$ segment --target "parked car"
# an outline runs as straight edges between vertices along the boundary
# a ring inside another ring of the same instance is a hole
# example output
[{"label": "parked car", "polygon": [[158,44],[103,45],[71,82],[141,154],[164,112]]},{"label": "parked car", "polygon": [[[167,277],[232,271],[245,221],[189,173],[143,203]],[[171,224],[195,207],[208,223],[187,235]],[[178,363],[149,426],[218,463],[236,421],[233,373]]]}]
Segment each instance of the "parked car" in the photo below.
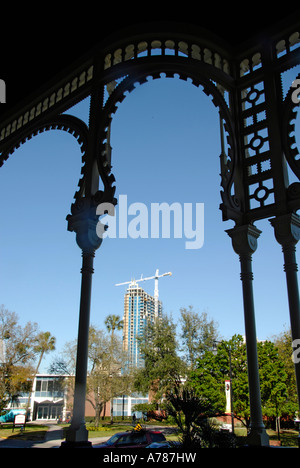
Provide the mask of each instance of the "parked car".
[{"label": "parked car", "polygon": [[102,448],[139,448],[144,448],[150,444],[154,442],[158,442],[165,441],[166,439],[163,433],[159,431],[150,430],[146,430],[136,431],[132,431],[116,433],[109,439],[97,447]]},{"label": "parked car", "polygon": [[147,448],[169,448],[178,449],[183,446],[181,442],[173,441],[169,441],[165,440],[163,441],[157,442],[153,442],[146,447]]}]

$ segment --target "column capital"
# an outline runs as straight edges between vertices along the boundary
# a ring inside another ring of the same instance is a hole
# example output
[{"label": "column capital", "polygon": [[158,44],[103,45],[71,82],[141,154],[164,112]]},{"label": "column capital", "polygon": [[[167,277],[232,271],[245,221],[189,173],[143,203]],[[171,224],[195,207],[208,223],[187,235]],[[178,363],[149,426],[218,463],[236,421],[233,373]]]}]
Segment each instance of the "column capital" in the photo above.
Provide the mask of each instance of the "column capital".
[{"label": "column capital", "polygon": [[275,236],[278,243],[282,245],[283,248],[288,247],[295,246],[300,238],[300,218],[297,214],[289,213],[284,215],[278,216],[269,220],[269,221],[274,228]]},{"label": "column capital", "polygon": [[74,203],[71,208],[71,213],[73,214],[67,216],[68,226],[68,230],[76,233],[76,240],[77,244],[84,254],[93,254],[100,247],[102,240],[97,234],[96,229],[99,217],[96,214],[96,205],[88,198],[81,198]]},{"label": "column capital", "polygon": [[231,237],[232,241],[233,248],[236,253],[241,256],[246,256],[244,255],[250,256],[256,251],[257,247],[257,240],[261,233],[261,231],[251,224],[246,224],[248,225],[236,226],[231,229],[224,231]]}]

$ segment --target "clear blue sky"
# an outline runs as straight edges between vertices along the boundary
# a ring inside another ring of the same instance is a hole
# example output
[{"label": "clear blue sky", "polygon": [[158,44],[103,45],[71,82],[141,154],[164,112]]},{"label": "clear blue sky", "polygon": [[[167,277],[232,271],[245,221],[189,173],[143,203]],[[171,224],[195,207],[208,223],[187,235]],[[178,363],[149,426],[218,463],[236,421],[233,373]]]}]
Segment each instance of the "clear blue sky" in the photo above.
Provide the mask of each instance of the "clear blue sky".
[{"label": "clear blue sky", "polygon": [[[113,119],[111,140],[113,172],[116,179],[116,196],[127,195],[128,203],[141,202],[149,206],[153,202],[204,203],[204,246],[198,250],[185,250],[185,239],[106,239],[96,254],[90,322],[104,329],[104,320],[109,313],[123,316],[123,302],[125,287],[114,284],[145,276],[152,276],[157,268],[161,273],[172,271],[172,276],[159,280],[159,291],[165,312],[172,314],[175,322],[179,320],[179,309],[191,305],[200,313],[204,311],[218,323],[221,336],[226,339],[237,333],[244,334],[244,325],[239,260],[231,246],[231,240],[223,230],[233,227],[233,222],[223,222],[220,209],[220,172],[219,161],[220,147],[218,111],[201,89],[181,80],[164,78],[140,86],[123,101]],[[80,175],[81,155],[76,139],[64,132],[52,131],[37,136],[19,148],[0,170],[0,265],[1,303],[18,314],[22,325],[29,321],[37,321],[42,331],[50,331],[57,339],[57,351],[49,355],[40,369],[45,371],[55,355],[59,354],[65,343],[77,337],[80,288],[81,251],[76,244],[75,234],[67,231],[67,218]],[[257,333],[258,339],[267,339],[289,327],[289,314],[281,248],[275,239],[268,220],[255,223],[263,231],[258,241],[258,248],[253,257],[254,285]],[[88,114],[88,99],[76,106],[76,114],[86,121]],[[141,283],[147,292],[154,293],[154,280]],[[289,86],[297,74],[296,70],[288,79]],[[299,134],[299,118],[296,128]]]}]

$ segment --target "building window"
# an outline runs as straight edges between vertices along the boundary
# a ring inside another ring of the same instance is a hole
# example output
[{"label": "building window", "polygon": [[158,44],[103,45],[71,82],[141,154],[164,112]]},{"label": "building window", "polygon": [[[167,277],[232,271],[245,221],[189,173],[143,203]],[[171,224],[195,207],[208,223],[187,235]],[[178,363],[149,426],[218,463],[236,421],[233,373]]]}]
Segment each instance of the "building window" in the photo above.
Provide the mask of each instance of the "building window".
[{"label": "building window", "polygon": [[63,397],[63,388],[61,384],[61,380],[60,378],[56,379],[50,378],[37,378],[36,384],[35,395],[37,397]]}]

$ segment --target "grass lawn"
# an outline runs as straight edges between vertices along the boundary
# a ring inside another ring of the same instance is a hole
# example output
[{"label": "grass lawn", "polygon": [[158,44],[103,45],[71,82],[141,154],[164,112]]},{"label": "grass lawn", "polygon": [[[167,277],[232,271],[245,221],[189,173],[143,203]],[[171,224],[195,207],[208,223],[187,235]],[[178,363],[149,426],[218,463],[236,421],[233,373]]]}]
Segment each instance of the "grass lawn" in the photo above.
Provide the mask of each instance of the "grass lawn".
[{"label": "grass lawn", "polygon": [[[280,434],[280,436],[281,446],[286,447],[298,447],[298,432],[294,430],[282,430]],[[269,436],[270,441],[278,441],[278,435],[276,431],[272,430],[267,430],[267,432]]]},{"label": "grass lawn", "polygon": [[[0,438],[12,438],[20,440],[44,440],[46,434],[48,430],[48,426],[26,423],[25,431],[21,432],[19,428],[15,428],[14,433],[12,430],[13,428],[13,424],[9,424],[4,426],[0,426]],[[108,438],[118,432],[122,432],[132,430],[133,427],[131,423],[118,424],[103,424],[96,428],[92,425],[87,423],[87,428],[89,431],[89,437],[94,438],[103,437]],[[280,434],[281,447],[298,447],[298,432],[294,430],[283,430]],[[236,428],[235,432],[237,439],[238,446],[243,446],[246,442],[246,428]],[[268,429],[267,432],[271,441],[278,441],[278,436],[277,432]],[[167,440],[178,440],[177,433],[170,433],[165,435]],[[62,425],[62,429],[66,430],[70,425]],[[154,426],[163,425],[157,422]]]},{"label": "grass lawn", "polygon": [[47,426],[33,424],[27,423],[23,432],[21,432],[20,428],[15,428],[13,432],[13,424],[8,424],[0,427],[0,438],[8,438],[12,439],[12,438],[20,440],[43,440],[48,430]]},{"label": "grass lawn", "polygon": [[[282,430],[280,434],[280,441],[282,447],[298,447],[298,432],[294,430]],[[244,445],[246,442],[246,428],[236,428],[235,431],[238,441],[238,445]],[[278,435],[276,431],[267,428],[267,432],[270,442],[271,446],[273,441],[275,444],[278,440]]]},{"label": "grass lawn", "polygon": [[[100,437],[110,437],[117,432],[131,431],[133,427],[131,423],[126,424],[118,423],[115,424],[105,423],[100,426],[96,428],[91,424],[87,423],[87,428],[89,432],[89,438]],[[294,430],[283,430],[280,434],[280,441],[282,447],[298,447],[298,432]],[[238,446],[245,445],[246,441],[246,437],[247,433],[246,428],[235,428],[235,434],[237,437],[237,442]],[[270,439],[270,446],[274,440],[274,444],[276,444],[278,440],[278,436],[277,432],[270,429],[266,429]],[[166,440],[178,440],[178,437],[174,430],[174,434],[166,434]],[[156,422],[151,423],[155,426],[163,426],[168,427],[168,425],[162,423]],[[147,421],[147,427],[152,426]]]},{"label": "grass lawn", "polygon": [[[89,438],[94,438],[103,437],[108,438],[116,433],[121,432],[130,431],[134,428],[131,422],[126,423],[126,422],[112,424],[108,423],[104,423],[97,427],[87,422],[86,427],[89,432]],[[150,430],[152,424],[155,427],[160,426],[164,426],[168,427],[167,425],[156,421],[151,423],[147,422],[147,426]],[[166,436],[167,440],[177,440],[176,434],[167,434]],[[64,431],[68,430],[69,425],[64,427]],[[143,422],[141,426],[144,426]]]},{"label": "grass lawn", "polygon": [[116,433],[120,432],[131,431],[133,428],[132,424],[127,424],[129,425],[123,424],[113,424],[111,425],[109,424],[97,427],[91,426],[90,427],[87,423],[86,425],[87,429],[89,432],[89,437],[93,438],[98,437],[105,437],[109,438],[110,437]]},{"label": "grass lawn", "polygon": [[[118,432],[122,432],[129,431],[133,429],[133,425],[130,423],[116,423],[111,425],[110,423],[103,423],[100,427],[95,427],[91,424],[87,423],[86,425],[89,432],[89,438],[103,437],[108,438]],[[294,430],[283,430],[280,435],[281,446],[286,447],[298,447],[298,432]],[[237,442],[238,446],[242,446],[246,444],[246,428],[235,428],[235,434],[237,437]],[[272,430],[266,429],[271,443],[278,441],[278,433]],[[175,432],[173,433],[166,434],[166,440],[179,440],[177,435]],[[157,426],[164,426],[168,427],[168,425],[163,423],[155,422],[147,423],[148,427],[152,425]]]},{"label": "grass lawn", "polygon": [[[130,424],[126,425],[116,424],[111,425],[109,424],[101,426],[103,427],[95,428],[87,424],[87,428],[89,431],[89,438],[101,437],[105,437],[109,438],[114,434],[118,432],[124,432],[122,431],[132,430],[133,426]],[[293,430],[283,430],[280,434],[281,447],[298,447],[298,432]],[[237,437],[237,445],[242,446],[246,444],[246,428],[235,428],[235,434]],[[267,432],[269,436],[271,446],[273,441],[275,445],[278,440],[278,435],[276,431],[270,430],[268,428]],[[174,432],[175,433],[166,434],[166,440],[178,440],[178,435]],[[161,425],[158,422],[157,425]]]}]

